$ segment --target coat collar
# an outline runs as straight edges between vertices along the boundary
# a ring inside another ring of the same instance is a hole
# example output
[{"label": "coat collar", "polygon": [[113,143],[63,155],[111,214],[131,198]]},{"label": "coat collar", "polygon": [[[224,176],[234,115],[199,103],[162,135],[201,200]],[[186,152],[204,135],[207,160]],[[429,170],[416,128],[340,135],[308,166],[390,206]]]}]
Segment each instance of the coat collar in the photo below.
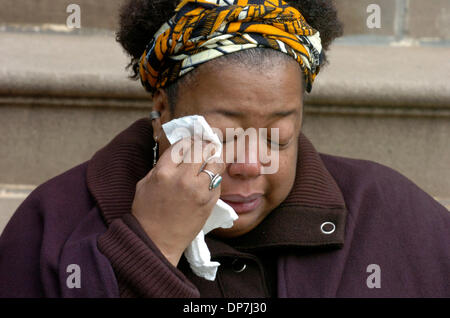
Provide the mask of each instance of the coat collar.
[{"label": "coat collar", "polygon": [[[335,181],[325,167],[319,155],[306,136],[302,133],[299,139],[299,152],[296,175],[293,188],[285,200],[267,216],[265,220],[252,231],[238,238],[229,240],[220,240],[207,236],[207,242],[213,257],[233,253],[237,250],[249,251],[262,249],[295,246],[302,247],[324,247],[329,246],[342,247],[344,240],[344,232],[347,212],[342,194]],[[113,139],[109,144],[97,152],[89,162],[87,172],[87,184],[90,191],[100,208],[103,217],[106,223],[110,224],[115,218],[119,218],[130,212],[135,192],[136,183],[146,175],[151,168],[153,160],[153,153],[152,149],[154,145],[151,123],[149,119],[140,119]],[[321,230],[332,230],[334,225],[335,229],[332,233],[326,234]],[[323,228],[325,222],[331,222]],[[110,190],[114,188],[114,195]],[[116,195],[119,188],[120,194]]]}]

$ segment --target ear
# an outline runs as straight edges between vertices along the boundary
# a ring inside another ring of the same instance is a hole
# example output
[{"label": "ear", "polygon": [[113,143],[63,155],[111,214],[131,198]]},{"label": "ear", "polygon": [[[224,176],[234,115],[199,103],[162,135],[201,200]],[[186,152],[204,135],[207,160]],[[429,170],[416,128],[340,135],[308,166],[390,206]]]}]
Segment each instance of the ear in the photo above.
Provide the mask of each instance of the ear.
[{"label": "ear", "polygon": [[171,115],[169,103],[167,95],[164,89],[159,88],[153,95],[153,111],[157,111],[161,114],[160,118],[153,119],[152,121],[153,133],[153,137],[160,139],[162,132],[162,125],[167,122],[171,120]]}]

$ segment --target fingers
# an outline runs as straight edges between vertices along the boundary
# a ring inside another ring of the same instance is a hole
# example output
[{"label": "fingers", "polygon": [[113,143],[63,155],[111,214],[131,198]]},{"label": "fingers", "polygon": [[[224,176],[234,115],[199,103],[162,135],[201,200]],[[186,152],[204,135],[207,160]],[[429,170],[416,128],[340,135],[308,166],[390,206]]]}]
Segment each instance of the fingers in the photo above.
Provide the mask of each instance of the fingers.
[{"label": "fingers", "polygon": [[192,153],[193,142],[191,138],[187,137],[180,140],[172,145],[163,152],[160,156],[156,165],[156,169],[152,169],[151,171],[164,169],[165,170],[172,170],[178,167],[184,162],[190,162],[186,159],[191,157]]},{"label": "fingers", "polygon": [[[204,190],[209,191],[209,187],[212,179],[215,175],[222,175],[225,170],[225,165],[222,161],[222,158],[212,157],[215,153],[215,148],[211,146],[211,142],[187,137],[174,144],[165,151],[161,156],[155,168],[151,170],[147,177],[151,179],[152,175],[163,177],[166,175],[174,180],[181,178],[188,180],[193,187],[203,192]],[[211,172],[211,176],[206,173],[200,171],[205,169]]]},{"label": "fingers", "polygon": [[197,176],[201,169],[201,168],[205,168],[206,164],[214,164],[218,166],[220,170],[215,170],[215,173],[222,173],[224,168],[220,168],[220,163],[223,159],[213,156],[216,152],[214,144],[208,141],[202,140],[198,140],[191,139],[190,144],[188,140],[183,140],[183,150],[184,152],[183,159],[179,161],[179,166],[186,165],[190,166],[193,169],[197,169]]},{"label": "fingers", "polygon": [[[208,141],[193,140],[189,148],[185,149],[185,154],[183,160],[179,165],[179,169],[190,172],[184,176],[191,176],[191,185],[201,192],[209,192],[212,181],[216,175],[222,175],[225,169],[225,165],[222,161],[221,158],[213,157],[215,151],[214,147],[209,147],[213,144]],[[219,189],[215,192],[220,192],[220,181],[217,186],[211,190]],[[215,193],[209,194],[209,196],[216,197]],[[208,172],[204,172],[205,168]],[[217,183],[219,181],[213,180]]]},{"label": "fingers", "polygon": [[190,146],[190,138],[186,138],[179,141],[171,146],[165,151],[161,154],[159,158],[155,167],[149,171],[149,173],[141,180],[137,184],[137,190],[141,185],[141,183],[150,182],[151,179],[164,179],[164,177],[172,178],[176,176],[177,172],[177,167],[182,160],[186,151]]},{"label": "fingers", "polygon": [[225,165],[220,159],[216,158],[211,158],[203,162],[198,171],[199,176],[202,171],[207,170],[213,173],[213,174],[217,174],[221,175],[224,173],[225,169]]},{"label": "fingers", "polygon": [[226,165],[221,160],[215,159],[208,160],[204,166],[202,171],[199,175],[199,181],[202,187],[205,187],[210,193],[212,202],[216,203],[220,196],[221,192],[221,188],[222,176],[224,173]]}]

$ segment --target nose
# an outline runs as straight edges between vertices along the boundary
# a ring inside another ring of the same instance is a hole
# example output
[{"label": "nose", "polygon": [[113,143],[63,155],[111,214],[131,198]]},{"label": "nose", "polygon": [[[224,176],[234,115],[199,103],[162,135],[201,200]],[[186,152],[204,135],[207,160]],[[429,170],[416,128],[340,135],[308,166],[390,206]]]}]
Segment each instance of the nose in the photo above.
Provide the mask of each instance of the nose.
[{"label": "nose", "polygon": [[254,178],[260,175],[261,167],[260,163],[258,162],[256,163],[232,163],[228,168],[228,174],[232,177],[250,178]]},{"label": "nose", "polygon": [[259,160],[259,156],[256,156],[256,161],[254,160],[255,156],[251,161],[247,150],[246,153],[244,162],[236,162],[229,164],[228,169],[228,173],[231,177],[250,178],[255,178],[261,174],[261,164]]}]

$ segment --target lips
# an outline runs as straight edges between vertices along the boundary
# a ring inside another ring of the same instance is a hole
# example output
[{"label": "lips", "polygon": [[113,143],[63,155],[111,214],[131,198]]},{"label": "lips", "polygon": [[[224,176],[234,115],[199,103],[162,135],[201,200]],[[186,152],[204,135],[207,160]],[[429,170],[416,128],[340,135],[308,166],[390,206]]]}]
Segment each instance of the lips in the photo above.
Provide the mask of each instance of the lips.
[{"label": "lips", "polygon": [[251,211],[259,207],[262,202],[262,194],[256,193],[249,196],[239,195],[241,194],[222,195],[220,198],[229,205],[239,214],[246,213]]}]

